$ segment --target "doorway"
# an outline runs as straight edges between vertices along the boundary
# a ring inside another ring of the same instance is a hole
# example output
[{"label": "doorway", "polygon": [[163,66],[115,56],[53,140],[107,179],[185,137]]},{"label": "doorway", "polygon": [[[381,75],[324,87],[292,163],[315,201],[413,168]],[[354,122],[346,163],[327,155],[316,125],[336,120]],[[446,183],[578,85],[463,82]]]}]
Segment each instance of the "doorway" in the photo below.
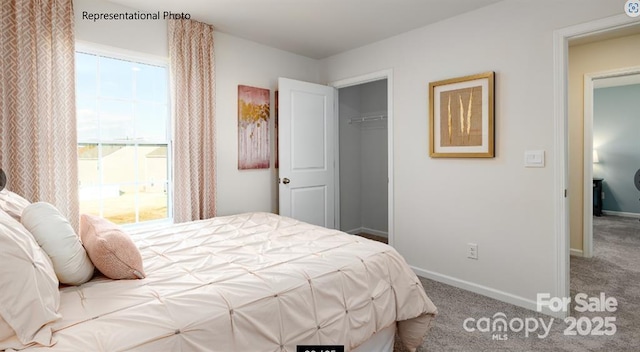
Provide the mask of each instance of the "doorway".
[{"label": "doorway", "polygon": [[[553,294],[557,297],[570,297],[569,281],[570,237],[568,196],[567,191],[569,183],[568,176],[568,123],[567,104],[568,86],[567,82],[568,72],[567,62],[568,56],[568,41],[576,39],[602,35],[628,29],[638,22],[634,19],[623,14],[561,29],[554,32],[554,88],[555,160],[555,184],[554,191],[556,195],[555,207],[556,219],[555,225],[556,251],[554,259],[556,269],[556,290]],[[568,312],[555,312],[551,315],[559,317],[566,317]]]},{"label": "doorway", "polygon": [[[640,84],[640,67],[618,69],[595,73],[586,74],[584,78],[584,183],[583,197],[584,199],[583,212],[583,256],[588,258],[593,256],[593,209],[595,200],[591,198],[593,193],[601,204],[603,200],[602,195],[595,195],[592,180],[597,178],[600,179],[604,176],[602,164],[605,164],[599,155],[604,151],[607,156],[605,141],[595,139],[596,131],[594,127],[594,122],[595,98],[594,100],[595,89],[600,88],[622,87],[628,85]],[[620,215],[627,215],[622,213]]]},{"label": "doorway", "polygon": [[336,225],[340,230],[353,234],[366,234],[378,237],[393,245],[393,167],[392,150],[393,146],[392,133],[392,74],[390,69],[340,81],[330,84],[338,90],[337,119],[336,128],[338,133],[336,153]]},{"label": "doorway", "polygon": [[386,240],[388,236],[388,204],[387,177],[388,173],[387,108],[387,80],[383,79],[338,89],[338,101],[339,157],[340,217],[339,230],[352,234],[373,235]]}]

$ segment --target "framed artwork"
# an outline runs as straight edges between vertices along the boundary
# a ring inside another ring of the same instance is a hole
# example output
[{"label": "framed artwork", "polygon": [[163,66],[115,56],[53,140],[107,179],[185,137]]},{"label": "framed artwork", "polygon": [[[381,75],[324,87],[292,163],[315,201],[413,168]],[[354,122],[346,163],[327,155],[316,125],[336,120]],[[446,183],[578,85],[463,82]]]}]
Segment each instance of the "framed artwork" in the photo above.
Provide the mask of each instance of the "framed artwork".
[{"label": "framed artwork", "polygon": [[429,130],[430,136],[429,153],[431,158],[490,158],[494,156],[494,71],[479,74],[429,83]]},{"label": "framed artwork", "polygon": [[262,169],[270,167],[269,121],[270,115],[270,91],[267,89],[238,85],[238,169]]}]

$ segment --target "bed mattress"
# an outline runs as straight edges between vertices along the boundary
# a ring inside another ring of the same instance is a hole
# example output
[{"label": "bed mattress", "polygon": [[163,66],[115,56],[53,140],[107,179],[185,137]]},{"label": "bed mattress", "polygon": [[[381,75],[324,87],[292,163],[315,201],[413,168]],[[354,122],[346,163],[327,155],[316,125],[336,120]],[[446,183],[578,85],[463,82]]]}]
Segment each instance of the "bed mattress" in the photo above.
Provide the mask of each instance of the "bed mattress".
[{"label": "bed mattress", "polygon": [[82,286],[61,288],[60,320],[53,323],[55,345],[51,347],[31,346],[28,351],[295,351],[297,345],[343,345],[348,352],[397,321],[398,336],[411,351],[420,344],[436,312],[436,308],[427,296],[418,278],[394,249],[385,244],[268,213],[249,213],[129,232],[142,254],[147,278],[140,280],[112,280],[99,276]]}]

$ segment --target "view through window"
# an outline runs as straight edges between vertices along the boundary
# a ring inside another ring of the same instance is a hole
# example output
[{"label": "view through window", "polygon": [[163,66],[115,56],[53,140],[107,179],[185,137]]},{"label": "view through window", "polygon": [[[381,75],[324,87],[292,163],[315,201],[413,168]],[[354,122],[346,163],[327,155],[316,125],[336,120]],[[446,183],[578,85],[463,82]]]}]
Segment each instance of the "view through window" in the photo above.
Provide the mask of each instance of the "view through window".
[{"label": "view through window", "polygon": [[102,216],[118,224],[127,224],[171,218],[170,180],[171,160],[170,125],[168,99],[168,66],[120,59],[87,52],[76,52],[76,83],[80,212]]}]

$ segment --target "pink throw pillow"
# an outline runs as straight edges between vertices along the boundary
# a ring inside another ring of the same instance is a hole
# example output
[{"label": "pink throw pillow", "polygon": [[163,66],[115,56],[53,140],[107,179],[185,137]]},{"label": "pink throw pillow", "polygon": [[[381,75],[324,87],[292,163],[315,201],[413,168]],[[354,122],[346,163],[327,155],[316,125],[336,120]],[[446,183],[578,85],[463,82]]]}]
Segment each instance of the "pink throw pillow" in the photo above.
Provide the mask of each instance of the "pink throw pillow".
[{"label": "pink throw pillow", "polygon": [[107,277],[113,279],[141,279],[145,277],[142,260],[139,250],[129,236],[124,232],[115,224],[103,218],[82,213],[80,221],[80,233],[81,239],[88,254],[95,267]]}]

